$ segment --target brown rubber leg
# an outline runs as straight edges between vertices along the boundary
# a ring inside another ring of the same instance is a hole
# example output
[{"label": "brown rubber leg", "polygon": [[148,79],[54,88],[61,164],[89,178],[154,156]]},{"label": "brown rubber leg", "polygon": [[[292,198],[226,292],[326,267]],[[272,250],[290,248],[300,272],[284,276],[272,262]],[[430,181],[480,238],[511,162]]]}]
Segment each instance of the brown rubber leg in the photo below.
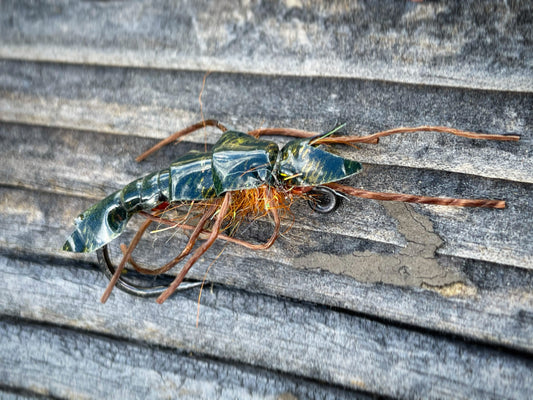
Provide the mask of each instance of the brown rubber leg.
[{"label": "brown rubber leg", "polygon": [[[260,244],[255,244],[223,234],[218,234],[217,239],[240,245],[253,250],[262,250],[270,248],[279,235],[280,225],[280,219],[277,210],[274,209],[270,211],[275,223],[274,231],[267,242]],[[158,223],[187,230],[193,230],[197,227],[185,224],[179,224],[173,221],[155,216],[151,214],[145,213],[143,214],[151,220]],[[207,237],[211,232],[203,229],[200,233],[200,237],[204,236]]]},{"label": "brown rubber leg", "polygon": [[474,207],[495,208],[500,209],[505,208],[505,201],[499,200],[471,199],[444,198],[395,193],[375,192],[359,189],[349,186],[336,183],[329,183],[324,185],[336,191],[357,197],[369,199],[415,203],[426,204],[465,207]]},{"label": "brown rubber leg", "polygon": [[288,128],[261,128],[247,132],[250,135],[257,138],[261,136],[267,135],[276,136],[284,136],[302,138],[316,137],[320,133]]},{"label": "brown rubber leg", "polygon": [[473,139],[508,141],[518,141],[521,136],[513,135],[484,134],[466,131],[440,126],[420,126],[416,127],[404,127],[396,128],[380,132],[365,136],[330,136],[322,138],[318,138],[310,143],[315,145],[322,144],[342,144],[365,143],[378,143],[380,137],[383,137],[401,133],[424,132],[436,132],[447,133]]},{"label": "brown rubber leg", "polygon": [[206,241],[193,253],[178,275],[165,292],[164,292],[155,300],[160,304],[164,302],[177,288],[181,283],[190,269],[203,254],[208,250],[218,237],[221,228],[222,222],[225,217],[230,205],[232,194],[231,192],[227,192],[224,197],[224,199],[220,207],[211,232]]},{"label": "brown rubber leg", "polygon": [[103,303],[105,303],[109,297],[124,268],[127,261],[130,257],[133,251],[138,244],[142,236],[146,230],[153,221],[147,219],[141,226],[137,232],[134,236],[131,242],[122,258],[105,291],[100,300]]},{"label": "brown rubber leg", "polygon": [[192,125],[184,129],[174,133],[165,139],[164,139],[151,148],[146,151],[135,159],[138,163],[143,160],[153,153],[165,146],[186,135],[203,128],[207,126],[213,126],[218,128],[223,132],[227,131],[227,128],[216,120],[210,119]]},{"label": "brown rubber leg", "polygon": [[157,275],[162,274],[170,270],[176,265],[184,258],[189,255],[196,241],[202,232],[204,227],[207,222],[212,216],[218,208],[218,204],[215,204],[209,208],[209,209],[202,217],[196,226],[193,230],[188,242],[182,252],[176,257],[163,266],[159,268],[155,269],[150,269],[144,268],[134,262],[131,263],[135,270],[143,274],[150,275]]}]

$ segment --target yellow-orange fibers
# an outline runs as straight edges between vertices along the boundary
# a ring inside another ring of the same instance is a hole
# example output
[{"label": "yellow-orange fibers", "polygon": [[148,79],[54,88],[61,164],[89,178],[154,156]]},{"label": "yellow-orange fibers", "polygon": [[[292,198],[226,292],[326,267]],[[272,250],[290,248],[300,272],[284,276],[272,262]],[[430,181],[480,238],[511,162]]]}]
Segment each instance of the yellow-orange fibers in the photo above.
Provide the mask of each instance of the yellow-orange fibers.
[{"label": "yellow-orange fibers", "polygon": [[282,214],[290,212],[290,208],[296,195],[290,192],[277,190],[275,187],[264,185],[257,188],[242,190],[233,192],[232,201],[227,215],[232,221],[231,225],[236,224],[245,219],[256,219],[266,216],[270,210],[275,209]]},{"label": "yellow-orange fibers", "polygon": [[[250,222],[267,216],[271,210],[276,210],[281,218],[293,215],[290,210],[292,203],[299,198],[309,196],[300,192],[296,192],[289,190],[282,190],[266,185],[256,188],[233,191],[230,205],[224,219],[225,219],[221,230],[232,233],[243,223]],[[186,224],[189,226],[194,226],[201,215],[205,214],[208,208],[215,202],[219,201],[218,197],[217,199],[208,199],[190,203],[186,202],[170,206],[161,213],[165,222],[172,227],[182,227]],[[172,222],[177,225],[172,226]],[[218,214],[218,210],[214,215]]]}]

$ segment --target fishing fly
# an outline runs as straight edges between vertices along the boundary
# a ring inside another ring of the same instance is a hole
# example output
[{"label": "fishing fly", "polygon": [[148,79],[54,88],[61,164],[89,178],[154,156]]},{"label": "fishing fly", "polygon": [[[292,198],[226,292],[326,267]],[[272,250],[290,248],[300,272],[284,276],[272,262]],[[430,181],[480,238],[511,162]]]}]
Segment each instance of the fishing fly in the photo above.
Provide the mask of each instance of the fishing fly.
[{"label": "fishing fly", "polygon": [[[158,296],[157,302],[162,303],[178,288],[191,268],[218,238],[255,250],[264,250],[272,246],[280,234],[281,220],[297,199],[307,199],[315,212],[328,213],[337,208],[339,196],[354,196],[368,199],[466,207],[505,208],[505,202],[501,200],[445,198],[369,191],[345,185],[338,182],[362,171],[362,163],[331,153],[331,145],[352,145],[358,143],[378,143],[380,138],[395,134],[414,132],[440,132],[473,139],[511,141],[518,141],[520,136],[476,133],[440,126],[401,127],[364,136],[339,135],[340,126],[323,134],[288,128],[262,128],[245,133],[228,129],[217,120],[205,120],[171,135],[138,157],[136,161],[141,161],[164,146],[207,126],[217,127],[223,133],[210,152],[191,152],[181,157],[162,170],[151,173],[128,184],[91,207],[76,218],[75,229],[63,246],[63,250],[74,252],[97,252],[100,266],[111,280],[101,299],[104,303],[115,286],[130,293],[142,296]],[[132,254],[144,233],[152,223],[179,228],[190,232],[189,239],[181,253],[164,265],[156,269],[145,268],[133,259]],[[168,271],[189,256],[181,270],[168,287],[140,287],[125,280],[121,275],[127,263],[141,274],[158,275]],[[234,234],[242,220],[268,217],[273,223],[272,234],[266,242],[257,244],[236,238]],[[109,257],[108,244],[121,236],[133,215],[140,215],[145,219],[128,246],[122,245],[123,256],[116,268]],[[188,205],[186,216],[179,221],[163,217],[167,210],[183,204]],[[293,138],[280,149],[275,142],[259,138],[266,136],[285,136]],[[195,243],[200,240],[204,241],[195,249]]]}]

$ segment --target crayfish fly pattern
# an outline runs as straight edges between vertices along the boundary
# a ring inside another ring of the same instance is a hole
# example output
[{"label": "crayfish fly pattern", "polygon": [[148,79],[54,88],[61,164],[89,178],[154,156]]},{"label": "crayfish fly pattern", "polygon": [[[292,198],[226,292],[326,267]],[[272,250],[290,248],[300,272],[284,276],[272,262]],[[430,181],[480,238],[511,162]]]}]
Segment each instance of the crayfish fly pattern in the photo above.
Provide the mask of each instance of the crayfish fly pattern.
[{"label": "crayfish fly pattern", "polygon": [[[166,169],[147,175],[128,184],[122,189],[110,195],[78,216],[75,221],[76,229],[63,245],[63,250],[77,252],[93,252],[120,236],[132,216],[141,211],[152,210],[161,204],[188,201],[207,201],[222,197],[227,192],[249,191],[263,187],[289,195],[293,187],[312,187],[340,180],[359,172],[362,168],[360,163],[330,153],[317,146],[309,145],[310,139],[292,140],[280,150],[275,142],[257,139],[242,132],[226,131],[209,153],[192,152],[178,159]],[[269,212],[269,205],[265,203],[264,213]]]},{"label": "crayfish fly pattern", "polygon": [[[111,281],[101,301],[106,301],[115,284],[130,293],[142,295],[159,295],[157,302],[162,303],[181,283],[191,267],[218,238],[254,249],[265,249],[271,246],[279,235],[280,211],[287,211],[295,198],[307,198],[314,189],[319,196],[326,191],[334,200],[336,192],[364,198],[433,204],[478,207],[504,208],[505,202],[497,200],[478,200],[430,197],[391,193],[372,192],[343,185],[337,182],[362,171],[361,163],[330,153],[325,144],[377,143],[380,137],[398,133],[421,131],[437,131],[476,139],[497,140],[519,140],[517,136],[480,134],[442,127],[399,128],[366,136],[332,136],[340,127],[321,135],[311,132],[281,128],[267,128],[244,133],[226,129],[219,121],[207,120],[177,132],[143,154],[141,159],[166,144],[207,125],[215,126],[224,132],[210,152],[191,152],[178,159],[167,168],[147,175],[134,181],[97,203],[77,217],[75,221],[76,229],[63,245],[63,250],[77,252],[99,252],[100,264]],[[155,270],[147,270],[133,261],[132,253],[146,229],[153,221],[192,230],[188,243],[180,254],[163,266]],[[270,215],[275,223],[271,238],[265,244],[253,244],[222,233],[228,228],[237,226],[235,219]],[[179,274],[168,288],[154,289],[137,288],[126,283],[120,275],[127,262],[140,273],[155,274],[166,272],[190,254],[188,259]],[[127,247],[117,269],[111,265],[106,246],[123,233],[131,217],[140,213],[146,220]],[[162,218],[159,209],[183,202],[201,203],[199,222],[191,226]],[[280,149],[275,142],[259,139],[260,135],[279,135],[296,137]],[[199,238],[206,239],[193,253],[193,247]],[[336,207],[325,207],[329,212]]]}]

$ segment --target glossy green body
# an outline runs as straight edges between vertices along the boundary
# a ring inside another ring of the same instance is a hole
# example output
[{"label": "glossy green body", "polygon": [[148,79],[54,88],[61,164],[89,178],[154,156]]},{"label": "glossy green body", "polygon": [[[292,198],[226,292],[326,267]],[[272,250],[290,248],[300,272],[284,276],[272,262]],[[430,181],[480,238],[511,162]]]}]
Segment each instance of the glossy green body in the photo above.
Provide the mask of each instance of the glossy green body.
[{"label": "glossy green body", "polygon": [[276,162],[279,149],[276,143],[269,141],[256,139],[244,133],[231,131],[227,131],[215,145],[212,152],[213,183],[218,196],[228,191],[232,191],[255,188],[265,184],[270,185],[274,184],[273,171]]},{"label": "glossy green body", "polygon": [[343,158],[328,152],[320,146],[313,146],[309,144],[310,139],[300,139],[291,141],[284,146],[280,152],[277,165],[277,173],[285,185],[302,187],[303,186],[315,186],[340,180],[359,172],[362,168],[361,163]]},{"label": "glossy green body", "polygon": [[227,131],[214,146],[212,151],[208,153],[192,152],[178,159],[167,168],[131,182],[122,189],[110,195],[78,216],[75,221],[76,229],[64,244],[63,250],[77,252],[92,252],[113,240],[123,232],[130,218],[136,213],[142,210],[150,210],[165,202],[171,203],[182,201],[203,200],[218,197],[229,191],[252,189],[263,185],[291,187],[314,186],[340,180],[359,172],[362,168],[360,163],[342,158],[326,151],[320,146],[309,145],[310,139],[300,139],[291,141],[280,150],[275,142],[257,139],[241,132]]}]

